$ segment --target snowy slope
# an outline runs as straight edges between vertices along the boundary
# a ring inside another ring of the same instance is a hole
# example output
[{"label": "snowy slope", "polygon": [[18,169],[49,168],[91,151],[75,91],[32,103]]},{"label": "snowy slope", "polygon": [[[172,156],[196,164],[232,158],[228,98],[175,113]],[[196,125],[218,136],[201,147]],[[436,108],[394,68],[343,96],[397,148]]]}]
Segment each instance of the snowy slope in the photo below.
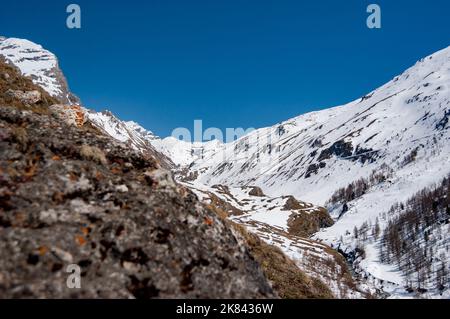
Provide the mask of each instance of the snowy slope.
[{"label": "snowy slope", "polygon": [[162,139],[158,138],[151,141],[152,145],[160,152],[170,158],[174,163],[180,167],[184,167],[188,166],[197,160],[201,161],[212,156],[218,150],[223,148],[224,144],[218,140],[214,140],[202,143],[203,142],[192,142],[194,143],[179,140],[173,137],[169,137]]},{"label": "snowy slope", "polygon": [[151,132],[146,130],[136,122],[132,121],[122,121],[109,111],[97,112],[89,110],[86,110],[87,117],[92,124],[106,134],[109,135],[118,141],[126,144],[130,146],[141,153],[151,155],[159,159],[162,164],[167,168],[172,168],[174,165],[170,158],[161,153],[158,152],[152,144],[153,141],[159,140],[160,139]]},{"label": "snowy slope", "polygon": [[138,124],[134,122],[125,122],[117,118],[114,114],[109,111],[104,111],[102,112],[90,112],[88,115],[89,119],[94,123],[100,128],[104,130],[108,135],[121,142],[133,141],[133,145],[136,150],[140,150],[143,144],[148,144],[155,136],[150,132],[145,130]]},{"label": "snowy slope", "polygon": [[[260,187],[271,196],[291,195],[318,205],[327,205],[336,221],[335,225],[316,234],[315,239],[323,241],[348,253],[353,253],[359,243],[353,238],[353,230],[379,219],[381,228],[386,227],[389,219],[382,216],[398,201],[405,201],[415,193],[438,182],[450,172],[450,47],[423,59],[385,85],[361,98],[345,105],[303,115],[268,128],[259,129],[236,141],[225,145],[209,156],[197,160],[189,166],[189,178],[196,177],[195,182],[211,186],[219,184],[236,187],[255,185]],[[404,296],[405,279],[395,267],[380,262],[375,242],[365,246],[366,256],[358,261],[358,269],[371,279],[373,283],[394,296]],[[332,205],[328,202],[335,192],[362,178],[369,179],[371,175],[385,170],[391,172],[386,180],[370,184],[364,194],[348,202],[344,213],[343,205]]]},{"label": "snowy slope", "polygon": [[10,38],[0,37],[0,57],[3,57],[8,62],[16,66],[21,71],[23,75],[31,77],[34,83],[40,86],[52,96],[55,97],[65,104],[79,104],[80,102],[78,98],[70,92],[65,78],[58,65],[58,60],[54,54],[46,50],[40,45],[24,39]]},{"label": "snowy slope", "polygon": [[368,293],[376,293],[375,287],[368,286],[363,281],[352,277],[344,258],[328,246],[318,242],[299,235],[290,223],[297,218],[302,218],[303,214],[309,215],[322,211],[322,207],[317,207],[311,204],[298,201],[298,207],[286,207],[290,196],[274,197],[252,193],[253,187],[236,187],[232,188],[221,185],[210,187],[194,182],[185,182],[184,185],[192,189],[202,201],[220,208],[229,214],[232,221],[238,224],[245,226],[247,230],[255,234],[269,244],[277,247],[293,260],[302,271],[314,278],[318,278],[327,285],[337,298],[365,298]]},{"label": "snowy slope", "polygon": [[[415,193],[437,182],[450,172],[450,47],[423,59],[385,85],[361,98],[345,105],[303,115],[273,126],[256,130],[232,143],[223,144],[217,141],[205,143],[189,143],[170,138],[160,139],[150,135],[149,141],[157,150],[170,158],[178,166],[181,180],[192,181],[197,185],[203,185],[212,191],[214,185],[225,185],[233,189],[248,186],[259,186],[271,197],[291,195],[314,204],[327,206],[336,221],[334,226],[322,230],[313,237],[337,248],[351,256],[358,247],[365,250],[365,258],[359,257],[355,270],[368,278],[372,286],[382,290],[394,297],[405,297],[405,279],[395,266],[384,264],[379,259],[376,241],[362,245],[353,238],[353,230],[378,219],[383,230],[390,218],[382,218],[393,204],[400,201],[405,201]],[[385,180],[370,184],[363,194],[348,202],[344,213],[343,205],[328,203],[336,191],[362,178],[367,180],[372,175],[386,170],[390,172]],[[257,220],[266,215],[260,210],[249,215],[250,219],[276,228],[285,223],[286,214],[281,213],[268,220]],[[112,136],[122,137],[116,132],[110,132]],[[412,162],[406,159],[414,156]]]},{"label": "snowy slope", "polygon": [[[224,150],[220,150],[210,157],[196,162],[191,170],[207,171],[199,175],[199,180],[208,185],[225,183],[235,185],[254,184],[263,187],[265,191],[275,195],[294,194],[305,200],[319,204],[324,204],[338,187],[343,187],[356,178],[365,176],[383,163],[392,164],[414,148],[424,144],[426,150],[419,152],[419,157],[424,158],[424,152],[437,148],[449,138],[450,58],[450,47],[419,62],[413,67],[387,84],[364,97],[346,105],[303,115],[272,127],[257,130],[233,143],[227,144]],[[446,157],[449,153],[448,145],[444,145],[436,156]],[[436,180],[433,176],[430,181]]]}]

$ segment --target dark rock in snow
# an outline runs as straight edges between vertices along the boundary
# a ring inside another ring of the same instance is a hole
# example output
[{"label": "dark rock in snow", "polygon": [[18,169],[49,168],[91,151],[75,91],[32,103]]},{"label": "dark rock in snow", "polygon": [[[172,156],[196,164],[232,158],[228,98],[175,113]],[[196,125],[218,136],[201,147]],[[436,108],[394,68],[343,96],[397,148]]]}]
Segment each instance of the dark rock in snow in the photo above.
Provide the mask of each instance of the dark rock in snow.
[{"label": "dark rock in snow", "polygon": [[258,197],[262,197],[265,196],[265,195],[261,188],[260,187],[252,186],[252,188],[249,192],[249,195]]}]

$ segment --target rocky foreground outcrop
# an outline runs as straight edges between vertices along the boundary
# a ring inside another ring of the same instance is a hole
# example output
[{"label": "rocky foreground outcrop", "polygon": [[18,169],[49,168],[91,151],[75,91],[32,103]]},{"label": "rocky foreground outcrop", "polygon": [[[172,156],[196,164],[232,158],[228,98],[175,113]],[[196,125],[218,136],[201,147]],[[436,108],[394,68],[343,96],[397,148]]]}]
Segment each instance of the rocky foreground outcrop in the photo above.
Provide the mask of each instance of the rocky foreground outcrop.
[{"label": "rocky foreground outcrop", "polygon": [[[0,78],[0,168],[0,298],[166,298],[263,298],[276,296],[257,262],[251,254],[242,236],[223,221],[211,210],[200,204],[193,192],[173,182],[171,173],[163,169],[156,159],[150,156],[146,157],[126,146],[113,141],[87,122],[80,127],[69,124],[54,114],[53,101],[44,97],[35,105],[27,105],[10,95],[5,96],[7,89],[41,91],[25,78],[11,82],[11,77],[18,77],[14,70],[0,62],[0,69],[8,74],[8,79]],[[68,268],[72,264],[81,268],[81,289],[72,289],[67,286]]]}]

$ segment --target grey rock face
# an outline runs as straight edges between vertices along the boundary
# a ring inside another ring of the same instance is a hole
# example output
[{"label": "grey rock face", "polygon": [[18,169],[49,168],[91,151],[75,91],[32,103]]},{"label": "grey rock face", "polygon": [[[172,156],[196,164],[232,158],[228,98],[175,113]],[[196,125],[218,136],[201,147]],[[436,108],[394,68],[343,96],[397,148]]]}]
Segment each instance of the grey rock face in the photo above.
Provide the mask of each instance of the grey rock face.
[{"label": "grey rock face", "polygon": [[70,91],[66,78],[63,73],[58,64],[56,67],[48,71],[47,76],[56,79],[57,82],[61,90],[61,93],[54,95],[53,96],[63,103],[65,104],[74,105],[81,105],[82,103],[80,99],[80,98]]},{"label": "grey rock face", "polygon": [[35,90],[30,91],[12,90],[11,89],[5,92],[6,95],[12,97],[10,98],[16,99],[25,104],[30,105],[35,104],[41,101],[41,94],[39,91]]},{"label": "grey rock face", "polygon": [[[95,128],[70,126],[58,118],[0,106],[0,298],[253,298],[276,297],[258,264],[249,253],[248,249],[232,230],[212,212],[201,205],[191,191],[174,183],[170,173],[160,168],[159,163],[152,157],[147,158],[101,134]],[[66,271],[70,263],[81,267],[81,289],[71,289],[65,284],[69,275]]]},{"label": "grey rock face", "polygon": [[77,105],[66,105],[54,104],[49,107],[50,112],[55,116],[60,119],[64,121],[69,125],[72,125],[80,127],[86,123],[85,109]]}]

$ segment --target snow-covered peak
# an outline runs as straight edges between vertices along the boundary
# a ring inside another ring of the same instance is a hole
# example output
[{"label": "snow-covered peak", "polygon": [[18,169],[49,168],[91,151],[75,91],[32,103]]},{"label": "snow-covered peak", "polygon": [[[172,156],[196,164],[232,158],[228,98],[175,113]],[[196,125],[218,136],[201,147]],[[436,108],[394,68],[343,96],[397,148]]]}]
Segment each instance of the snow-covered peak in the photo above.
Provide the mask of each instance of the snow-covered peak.
[{"label": "snow-covered peak", "polygon": [[89,112],[88,115],[89,119],[97,126],[105,131],[109,135],[120,142],[124,142],[128,141],[129,137],[129,133],[125,124],[125,122],[120,121],[116,116],[107,110],[102,112]]},{"label": "snow-covered peak", "polygon": [[163,166],[168,167],[172,167],[173,163],[165,153],[161,153],[151,142],[159,140],[159,137],[155,136],[152,132],[146,130],[139,124],[133,121],[122,121],[111,112],[109,111],[98,112],[92,111],[87,111],[87,116],[91,123],[106,134],[112,137],[116,140],[120,142],[128,145],[134,149],[142,153],[151,155],[159,159]]},{"label": "snow-covered peak", "polygon": [[215,139],[207,142],[192,142],[180,140],[171,136],[163,139],[156,139],[150,142],[157,150],[170,158],[173,162],[175,164],[181,167],[188,166],[197,161],[203,162],[206,158],[211,158],[215,153],[224,148],[224,144],[220,141]]},{"label": "snow-covered peak", "polygon": [[40,86],[52,96],[58,98],[62,103],[69,104],[80,104],[79,99],[70,92],[65,78],[59,67],[57,58],[54,54],[45,49],[40,45],[24,39],[0,37],[0,57],[2,57],[19,69],[23,75],[31,77],[34,83]]},{"label": "snow-covered peak", "polygon": [[146,147],[151,140],[158,138],[151,132],[146,130],[136,122],[132,121],[122,121],[111,112],[107,110],[100,112],[89,111],[88,115],[89,119],[98,127],[105,131],[109,135],[120,142],[129,143],[136,149],[138,150]]},{"label": "snow-covered peak", "polygon": [[129,129],[138,133],[143,136],[143,137],[149,141],[155,140],[160,138],[157,136],[152,132],[146,129],[136,122],[134,121],[126,121],[125,124]]},{"label": "snow-covered peak", "polygon": [[[288,192],[301,198],[319,204],[324,204],[337,187],[345,186],[349,179],[368,174],[367,168],[372,169],[383,161],[374,157],[389,157],[404,147],[404,151],[421,142],[424,137],[443,134],[448,136],[448,126],[450,90],[450,46],[419,61],[412,67],[386,84],[363,97],[345,105],[305,114],[276,125],[256,130],[234,142],[227,144],[210,158],[198,159],[193,168],[202,172],[198,177],[206,184],[222,184],[245,185],[249,183],[256,183],[277,195]],[[342,178],[343,170],[356,168],[352,161],[359,162],[367,154],[363,169],[354,170],[356,175],[351,174],[346,178]],[[319,192],[311,183],[315,185],[325,184]]]},{"label": "snow-covered peak", "polygon": [[346,104],[332,107],[323,110],[306,113],[285,121],[276,126],[282,125],[285,132],[286,133],[302,130],[314,125],[327,123],[331,119],[350,111],[350,109],[361,109],[369,103],[384,102],[383,100],[397,94],[402,93],[402,95],[409,94],[411,98],[420,93],[420,95],[433,94],[437,93],[433,91],[443,91],[450,88],[445,84],[448,84],[450,75],[450,46],[426,57],[416,62],[414,66],[410,67],[401,74],[395,77],[390,81],[379,88],[354,101]]}]

